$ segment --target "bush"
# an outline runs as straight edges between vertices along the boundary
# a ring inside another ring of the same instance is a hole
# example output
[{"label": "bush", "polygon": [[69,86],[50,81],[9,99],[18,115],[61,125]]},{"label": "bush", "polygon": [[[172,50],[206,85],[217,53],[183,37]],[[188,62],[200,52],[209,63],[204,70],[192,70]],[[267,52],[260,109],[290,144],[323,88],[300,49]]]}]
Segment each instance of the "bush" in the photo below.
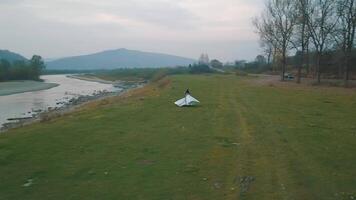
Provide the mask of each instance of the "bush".
[{"label": "bush", "polygon": [[243,69],[242,67],[242,70],[249,73],[262,73],[266,72],[271,71],[271,66],[269,64],[254,62],[249,62],[251,63],[246,63]]},{"label": "bush", "polygon": [[240,70],[236,70],[235,75],[238,76],[247,76],[248,74],[248,73]]},{"label": "bush", "polygon": [[213,71],[208,65],[204,64],[193,64],[195,65],[190,65],[189,68],[190,73],[194,74],[207,73],[212,73]]}]

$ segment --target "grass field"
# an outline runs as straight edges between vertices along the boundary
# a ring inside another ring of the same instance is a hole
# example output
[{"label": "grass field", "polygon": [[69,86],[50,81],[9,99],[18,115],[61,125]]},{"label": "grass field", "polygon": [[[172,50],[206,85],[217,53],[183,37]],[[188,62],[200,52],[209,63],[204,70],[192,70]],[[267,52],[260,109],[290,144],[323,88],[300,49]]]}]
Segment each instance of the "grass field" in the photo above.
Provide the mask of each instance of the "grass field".
[{"label": "grass field", "polygon": [[[356,197],[356,92],[333,88],[264,86],[254,83],[256,78],[227,75],[181,75],[169,77],[145,87],[128,93],[123,96],[92,103],[78,111],[52,121],[40,123],[10,131],[0,136],[0,199],[175,199],[351,199]],[[201,101],[201,106],[190,108],[178,108],[172,103],[183,96],[184,90],[189,87],[193,96]]]}]

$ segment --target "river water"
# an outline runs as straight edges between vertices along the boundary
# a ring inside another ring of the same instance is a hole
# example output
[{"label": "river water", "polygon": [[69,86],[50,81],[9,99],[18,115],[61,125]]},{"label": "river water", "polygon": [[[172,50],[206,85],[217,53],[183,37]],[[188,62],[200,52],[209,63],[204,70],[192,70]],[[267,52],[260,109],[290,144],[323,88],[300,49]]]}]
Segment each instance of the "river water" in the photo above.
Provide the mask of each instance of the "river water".
[{"label": "river water", "polygon": [[27,92],[3,96],[0,96],[0,128],[5,123],[10,122],[6,119],[13,118],[19,118],[30,117],[34,114],[40,110],[45,112],[50,107],[54,108],[63,106],[63,103],[68,101],[73,98],[77,98],[82,95],[92,95],[101,91],[115,92],[121,90],[121,88],[114,87],[113,85],[81,80],[70,78],[65,75],[46,75],[40,77],[46,82],[59,84],[59,86],[50,89],[31,92]]}]

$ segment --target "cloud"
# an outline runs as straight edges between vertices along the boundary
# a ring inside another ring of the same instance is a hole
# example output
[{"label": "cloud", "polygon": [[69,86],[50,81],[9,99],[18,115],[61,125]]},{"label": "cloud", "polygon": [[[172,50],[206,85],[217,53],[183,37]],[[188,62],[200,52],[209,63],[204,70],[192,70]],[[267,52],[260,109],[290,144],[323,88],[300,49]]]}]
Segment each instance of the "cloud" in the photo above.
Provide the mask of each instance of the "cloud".
[{"label": "cloud", "polygon": [[[38,17],[48,20],[66,23],[74,23],[80,25],[96,24],[101,22],[100,20],[104,23],[112,22],[117,23],[119,19],[125,19],[126,22],[130,21],[135,23],[133,25],[144,24],[151,24],[154,26],[170,27],[171,28],[189,27],[189,25],[195,18],[194,14],[182,8],[173,1],[155,0],[110,1],[72,0],[74,1],[64,0],[53,0],[49,1],[41,0],[33,1],[27,0],[23,0],[21,6],[30,10]],[[109,15],[111,19],[109,20]]]},{"label": "cloud", "polygon": [[[130,47],[145,50],[151,50],[193,57],[199,56],[197,52],[213,52],[219,58],[230,61],[239,55],[233,56],[236,52],[236,45],[242,45],[247,49],[247,44],[258,44],[258,39],[253,30],[251,23],[251,18],[259,13],[263,5],[263,0],[128,0],[123,1],[113,0],[11,0],[0,0],[0,22],[5,30],[0,32],[0,42],[4,47],[30,55],[34,49],[48,57],[56,57],[66,55],[85,53],[108,48]],[[259,50],[255,45],[251,45],[255,50],[254,54],[250,47],[248,58],[252,58]],[[224,47],[224,49],[215,49],[216,46]]]},{"label": "cloud", "polygon": [[16,5],[24,1],[25,0],[1,0],[0,3],[0,5],[7,5],[5,4],[10,5]]}]

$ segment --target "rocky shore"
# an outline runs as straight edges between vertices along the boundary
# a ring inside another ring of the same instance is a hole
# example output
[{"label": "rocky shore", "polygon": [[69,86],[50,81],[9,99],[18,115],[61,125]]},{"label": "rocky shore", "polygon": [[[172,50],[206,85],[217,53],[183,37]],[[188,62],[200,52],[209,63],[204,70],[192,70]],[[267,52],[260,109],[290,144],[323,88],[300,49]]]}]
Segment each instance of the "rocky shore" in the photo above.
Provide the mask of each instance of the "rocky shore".
[{"label": "rocky shore", "polygon": [[86,103],[92,101],[114,96],[119,95],[131,89],[141,87],[146,83],[142,82],[132,82],[128,83],[124,82],[117,82],[114,86],[122,89],[114,92],[106,91],[107,90],[100,91],[96,91],[90,95],[82,95],[65,100],[57,102],[55,107],[49,107],[45,110],[34,110],[28,113],[32,115],[31,116],[15,118],[9,118],[8,120],[9,122],[2,125],[0,129],[0,133],[10,129],[19,127],[27,125],[35,122],[46,121],[51,118],[59,116],[72,111]]},{"label": "rocky shore", "polygon": [[111,84],[116,87],[130,87],[130,85],[135,84],[144,84],[148,82],[146,81],[127,81],[115,80],[117,81],[104,80],[94,76],[90,76],[90,77],[82,75],[68,75],[67,77],[81,80],[95,82],[106,84]]}]

